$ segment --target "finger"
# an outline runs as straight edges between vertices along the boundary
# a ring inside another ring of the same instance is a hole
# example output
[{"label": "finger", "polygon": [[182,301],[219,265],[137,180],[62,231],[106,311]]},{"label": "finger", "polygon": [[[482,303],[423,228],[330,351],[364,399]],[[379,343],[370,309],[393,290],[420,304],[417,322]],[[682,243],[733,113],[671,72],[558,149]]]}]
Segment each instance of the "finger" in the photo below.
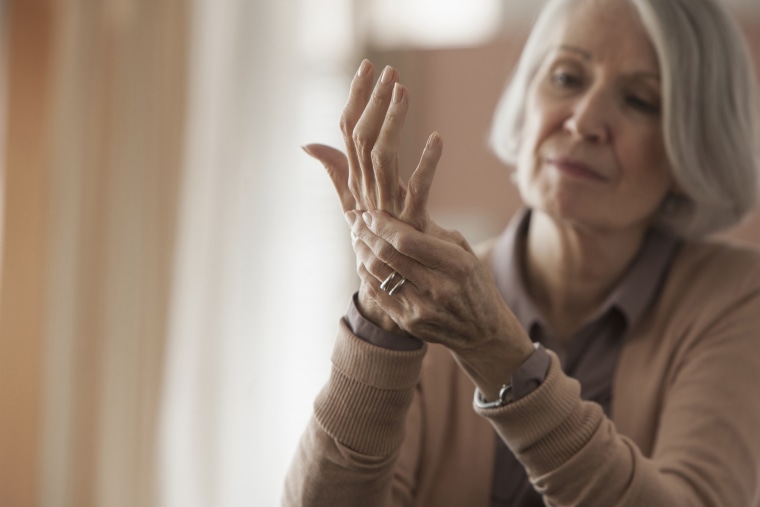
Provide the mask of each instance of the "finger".
[{"label": "finger", "polygon": [[[361,258],[373,258],[366,245],[356,239],[352,232],[354,240],[354,247],[357,252],[356,269],[361,281],[362,290],[387,313],[392,306],[408,307],[409,297],[414,289],[414,285],[409,281],[390,267],[376,261],[372,265],[372,271],[362,262]],[[402,301],[398,294],[405,288],[405,294]],[[378,277],[378,268],[382,269],[383,275]]]},{"label": "finger", "polygon": [[357,263],[363,265],[370,274],[380,283],[385,282],[393,273],[397,273],[398,279],[388,281],[392,286],[399,282],[401,278],[407,279],[413,286],[421,280],[426,280],[429,276],[425,267],[418,262],[400,253],[389,243],[372,232],[362,220],[356,220],[352,227],[352,245],[357,257]]},{"label": "finger", "polygon": [[411,313],[410,308],[411,306],[410,299],[415,297],[415,289],[408,281],[393,295],[389,295],[387,290],[380,289],[380,283],[376,279],[362,264],[357,265],[357,272],[361,280],[365,290],[372,300],[386,312],[397,325],[399,316]]},{"label": "finger", "polygon": [[374,174],[374,168],[373,151],[390,104],[394,85],[398,78],[398,74],[394,68],[387,66],[383,71],[353,132],[353,140],[361,169],[363,198],[367,209],[377,209],[377,189]]},{"label": "finger", "polygon": [[[362,220],[373,233],[384,240],[392,246],[394,251],[427,267],[452,273],[470,269],[469,265],[475,258],[471,253],[471,249],[460,246],[459,241],[453,241],[448,237],[439,237],[419,231],[410,225],[395,218],[381,211],[362,212]],[[361,237],[357,229],[358,219],[354,224],[353,230]],[[462,237],[461,242],[467,243]]]},{"label": "finger", "polygon": [[[375,289],[380,290],[380,286],[386,280],[394,276],[395,270],[375,257],[367,244],[360,240],[356,235],[352,235],[351,240],[352,245],[356,254],[356,272],[359,276],[362,282]],[[397,279],[394,281],[399,281],[403,277],[399,274],[396,274]]]},{"label": "finger", "polygon": [[466,251],[474,255],[474,251],[462,234],[457,231],[447,230],[442,228],[431,221],[429,224],[427,232],[433,236],[443,239],[453,244],[457,245]]},{"label": "finger", "polygon": [[340,121],[340,128],[343,136],[349,171],[348,186],[354,197],[358,208],[366,209],[367,206],[363,199],[363,193],[364,185],[362,181],[362,171],[353,137],[356,126],[369,101],[372,92],[375,70],[371,62],[365,59],[361,64],[351,83],[348,100],[343,110]]},{"label": "finger", "polygon": [[438,132],[433,132],[429,137],[418,164],[409,181],[403,211],[400,216],[404,220],[422,231],[427,221],[427,203],[431,186],[442,152],[442,141]]},{"label": "finger", "polygon": [[[412,307],[419,303],[420,297],[414,284],[410,281],[386,266],[386,274],[379,278],[374,267],[372,272],[357,257],[357,273],[361,281],[362,288],[379,307],[390,316],[393,321],[398,325],[398,316],[414,314]],[[386,280],[390,281],[387,287],[382,288],[382,284]],[[367,249],[366,245],[357,247],[361,249]],[[395,293],[391,293],[395,287]]]},{"label": "finger", "polygon": [[348,161],[345,154],[334,148],[325,145],[317,144],[302,146],[305,152],[322,163],[331,180],[340,200],[342,209],[345,212],[356,208],[356,201],[348,186],[349,180],[349,174]]},{"label": "finger", "polygon": [[416,226],[420,231],[427,220],[427,203],[434,176],[443,152],[443,143],[438,132],[433,132],[428,139],[417,167],[412,174],[408,184],[404,209],[401,215],[404,221]]},{"label": "finger", "polygon": [[398,155],[401,133],[408,109],[408,93],[405,87],[398,82],[394,84],[390,103],[376,142],[372,150],[372,157],[375,181],[377,186],[378,208],[396,216],[401,211],[403,203],[399,201],[400,190],[399,185],[399,162]]}]

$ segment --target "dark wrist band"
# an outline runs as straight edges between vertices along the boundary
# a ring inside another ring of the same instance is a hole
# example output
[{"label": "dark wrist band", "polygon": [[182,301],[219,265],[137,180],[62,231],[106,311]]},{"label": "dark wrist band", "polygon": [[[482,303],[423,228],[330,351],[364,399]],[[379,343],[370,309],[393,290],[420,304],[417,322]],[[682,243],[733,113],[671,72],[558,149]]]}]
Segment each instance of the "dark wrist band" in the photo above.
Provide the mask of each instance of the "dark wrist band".
[{"label": "dark wrist band", "polygon": [[[475,389],[473,402],[476,407],[480,409],[485,409],[498,408],[504,406],[513,401],[513,396],[511,383],[502,385],[499,392],[499,398],[495,401],[489,402],[485,400],[477,387]],[[539,343],[535,342],[533,344],[535,350],[539,349]]]}]

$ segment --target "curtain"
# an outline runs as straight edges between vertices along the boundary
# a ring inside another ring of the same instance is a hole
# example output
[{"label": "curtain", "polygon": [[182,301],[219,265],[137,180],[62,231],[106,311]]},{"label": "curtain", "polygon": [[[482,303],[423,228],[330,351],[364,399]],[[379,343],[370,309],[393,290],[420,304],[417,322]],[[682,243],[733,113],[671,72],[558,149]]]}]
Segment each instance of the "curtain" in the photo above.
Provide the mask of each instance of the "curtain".
[{"label": "curtain", "polygon": [[311,412],[311,402],[327,376],[334,332],[356,283],[350,243],[334,191],[322,168],[298,148],[313,140],[339,145],[338,120],[352,72],[360,61],[353,37],[351,0],[216,1],[144,0],[27,0],[8,3],[7,130],[4,164],[0,290],[0,504],[5,506],[84,507],[276,505],[290,458]]},{"label": "curtain", "polygon": [[156,499],[156,433],[171,285],[178,189],[181,170],[186,77],[186,11],[182,2],[165,0],[136,1],[34,0],[9,2],[7,149],[5,159],[2,276],[0,284],[0,477],[0,504],[11,506],[151,506]]},{"label": "curtain", "polygon": [[4,0],[0,0],[0,280],[2,280],[3,222],[4,198],[4,183],[5,151],[7,119],[7,52],[8,38],[6,4]]},{"label": "curtain", "polygon": [[[4,128],[5,132],[2,189],[2,265],[0,269],[0,505],[31,505],[37,501],[39,437],[41,432],[40,401],[43,362],[42,355],[43,290],[46,241],[46,200],[47,170],[49,159],[49,81],[51,4],[43,0],[15,2],[4,5],[0,37],[5,49],[5,103]],[[38,63],[33,66],[25,65],[30,61]]]},{"label": "curtain", "polygon": [[309,415],[313,397],[326,378],[333,335],[354,283],[350,246],[338,202],[323,168],[305,156],[298,146],[311,141],[339,143],[337,123],[348,82],[347,65],[354,64],[347,2],[221,0],[193,3],[190,88],[184,182],[181,209],[161,435],[162,504],[182,507],[277,505],[285,470]]}]

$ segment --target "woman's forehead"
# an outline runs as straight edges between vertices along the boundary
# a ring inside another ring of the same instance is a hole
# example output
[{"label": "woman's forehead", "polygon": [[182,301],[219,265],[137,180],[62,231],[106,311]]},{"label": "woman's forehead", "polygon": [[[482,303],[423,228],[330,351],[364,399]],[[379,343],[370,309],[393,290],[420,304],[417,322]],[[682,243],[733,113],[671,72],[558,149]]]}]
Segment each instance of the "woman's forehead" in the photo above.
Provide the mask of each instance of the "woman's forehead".
[{"label": "woman's forehead", "polygon": [[635,7],[626,0],[579,0],[567,9],[563,9],[550,30],[548,37],[548,48],[552,52],[564,50],[573,52],[592,62],[603,62],[608,61],[632,67],[641,72],[658,72],[659,67],[656,51]]}]

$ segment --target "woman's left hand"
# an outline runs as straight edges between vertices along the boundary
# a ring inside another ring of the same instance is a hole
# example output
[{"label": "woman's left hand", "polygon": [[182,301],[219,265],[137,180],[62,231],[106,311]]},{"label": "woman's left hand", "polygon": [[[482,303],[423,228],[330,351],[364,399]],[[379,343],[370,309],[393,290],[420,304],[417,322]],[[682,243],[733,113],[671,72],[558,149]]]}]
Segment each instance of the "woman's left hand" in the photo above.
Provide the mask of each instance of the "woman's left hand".
[{"label": "woman's left hand", "polygon": [[[355,212],[352,226],[354,249],[363,267],[358,272],[369,289],[369,294],[403,330],[420,339],[445,345],[488,399],[495,399],[502,385],[509,382],[511,375],[534,350],[530,339],[499,293],[488,269],[477,257],[461,235],[431,225],[428,233],[421,232],[381,211]],[[393,271],[408,281],[392,295],[381,289],[380,285]]]}]

